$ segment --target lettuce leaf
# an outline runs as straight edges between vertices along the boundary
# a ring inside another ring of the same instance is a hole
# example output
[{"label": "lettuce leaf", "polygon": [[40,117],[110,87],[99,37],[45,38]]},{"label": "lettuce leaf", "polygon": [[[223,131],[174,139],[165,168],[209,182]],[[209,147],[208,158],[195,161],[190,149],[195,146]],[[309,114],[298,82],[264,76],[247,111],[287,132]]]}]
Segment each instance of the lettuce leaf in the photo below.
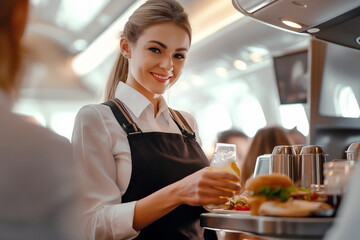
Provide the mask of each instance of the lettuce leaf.
[{"label": "lettuce leaf", "polygon": [[291,187],[283,188],[279,186],[274,189],[268,186],[264,186],[257,190],[250,193],[251,196],[256,196],[261,197],[259,198],[265,197],[269,199],[277,199],[277,197],[280,201],[285,202],[290,198],[292,190],[293,191],[294,191],[294,187]]}]

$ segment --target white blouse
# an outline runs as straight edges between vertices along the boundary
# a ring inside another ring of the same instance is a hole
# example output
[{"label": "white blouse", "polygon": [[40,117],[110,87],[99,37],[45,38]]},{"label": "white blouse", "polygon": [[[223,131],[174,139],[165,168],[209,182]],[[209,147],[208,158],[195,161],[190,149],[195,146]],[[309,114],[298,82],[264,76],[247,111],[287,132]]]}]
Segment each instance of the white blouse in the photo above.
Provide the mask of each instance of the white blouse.
[{"label": "white blouse", "polygon": [[[87,173],[87,182],[88,188],[86,192],[86,229],[89,239],[131,239],[137,236],[139,232],[135,231],[132,226],[134,214],[135,202],[122,203],[122,198],[129,184],[132,169],[130,148],[126,134],[120,126],[109,107],[101,104],[93,104],[82,107],[76,117],[72,140],[75,160],[79,161]],[[176,133],[181,134],[181,132],[176,124],[170,116],[165,99],[161,96],[159,104],[159,111],[154,119],[154,108],[150,101],[134,89],[124,83],[120,82],[116,90],[115,97],[123,102],[133,120],[143,132],[159,132]],[[198,143],[201,145],[198,132],[198,128],[195,120],[191,114],[181,111],[181,113],[196,134]]]}]

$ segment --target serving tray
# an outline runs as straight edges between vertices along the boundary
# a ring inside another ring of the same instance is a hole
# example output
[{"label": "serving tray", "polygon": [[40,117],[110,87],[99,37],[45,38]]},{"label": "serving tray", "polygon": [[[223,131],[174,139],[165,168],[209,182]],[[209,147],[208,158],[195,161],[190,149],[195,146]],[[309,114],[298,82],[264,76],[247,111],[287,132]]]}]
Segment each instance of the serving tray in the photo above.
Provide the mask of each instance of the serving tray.
[{"label": "serving tray", "polygon": [[251,215],[237,214],[209,213],[205,213],[201,215],[201,226],[205,228],[216,230],[224,230],[236,232],[246,232],[264,236],[283,238],[306,238],[321,239],[334,222],[335,218],[331,217],[313,217],[301,218],[279,217],[255,216]]}]

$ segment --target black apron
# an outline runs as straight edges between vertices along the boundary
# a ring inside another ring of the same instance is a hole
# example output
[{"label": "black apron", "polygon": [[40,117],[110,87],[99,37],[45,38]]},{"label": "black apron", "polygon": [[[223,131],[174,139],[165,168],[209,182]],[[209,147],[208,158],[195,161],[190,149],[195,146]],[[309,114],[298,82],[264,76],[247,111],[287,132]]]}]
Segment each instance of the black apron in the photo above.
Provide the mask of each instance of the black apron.
[{"label": "black apron", "polygon": [[[194,133],[180,113],[169,108],[171,116],[183,134],[156,132],[151,132],[143,133],[133,121],[121,101],[117,99],[113,99],[104,103],[110,107],[113,112],[116,119],[127,134],[131,152],[132,166],[132,172],[129,185],[125,193],[122,198],[122,202],[129,202],[141,199],[164,187],[173,183],[209,165],[209,161],[196,141]],[[199,216],[205,210],[201,207],[194,207],[186,205],[181,205],[163,217],[141,230],[139,235],[134,239],[183,240],[193,239],[195,240],[204,239],[204,231],[200,226]],[[214,238],[215,234],[212,233],[210,238]],[[206,235],[210,235],[208,231]]]}]

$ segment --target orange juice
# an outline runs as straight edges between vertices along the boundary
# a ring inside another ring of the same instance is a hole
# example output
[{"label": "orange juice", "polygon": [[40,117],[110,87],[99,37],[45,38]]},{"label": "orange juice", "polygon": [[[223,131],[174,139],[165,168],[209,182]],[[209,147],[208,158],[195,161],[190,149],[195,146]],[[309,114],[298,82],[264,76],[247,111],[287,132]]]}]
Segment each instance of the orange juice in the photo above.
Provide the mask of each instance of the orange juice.
[{"label": "orange juice", "polygon": [[[235,175],[239,177],[240,177],[240,171],[236,163],[234,158],[229,158],[225,160],[224,159],[219,161],[216,160],[216,158],[214,158],[211,163],[210,167],[210,171],[218,171],[227,172]],[[231,190],[223,188],[217,187],[220,189],[221,189],[232,192],[231,191]],[[224,198],[222,197],[220,196],[220,198]],[[229,180],[224,180],[227,181]]]}]

